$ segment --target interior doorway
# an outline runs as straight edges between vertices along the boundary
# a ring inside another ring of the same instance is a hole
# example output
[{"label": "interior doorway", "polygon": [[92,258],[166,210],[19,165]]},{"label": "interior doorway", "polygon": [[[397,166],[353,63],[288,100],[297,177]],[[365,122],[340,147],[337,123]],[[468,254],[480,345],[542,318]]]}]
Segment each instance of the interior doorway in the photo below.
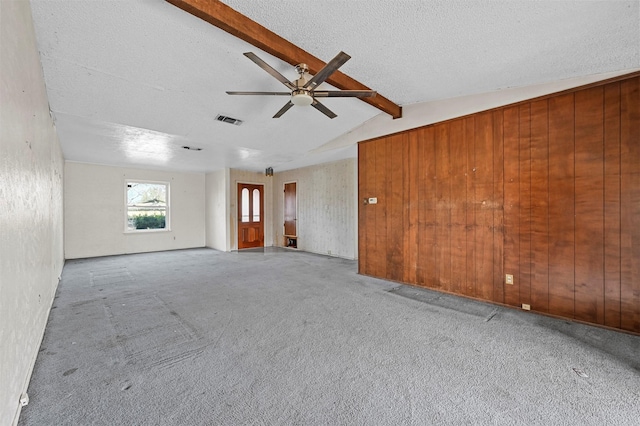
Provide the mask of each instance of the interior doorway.
[{"label": "interior doorway", "polygon": [[238,249],[264,247],[264,185],[252,184],[238,183]]},{"label": "interior doorway", "polygon": [[285,247],[297,248],[297,210],[296,187],[296,182],[284,183],[284,243]]}]

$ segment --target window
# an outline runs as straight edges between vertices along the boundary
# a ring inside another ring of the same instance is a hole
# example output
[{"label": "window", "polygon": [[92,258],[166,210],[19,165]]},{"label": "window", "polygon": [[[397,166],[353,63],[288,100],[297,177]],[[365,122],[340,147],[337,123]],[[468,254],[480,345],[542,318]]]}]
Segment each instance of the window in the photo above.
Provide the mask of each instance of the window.
[{"label": "window", "polygon": [[241,221],[244,222],[249,222],[249,189],[247,188],[243,188],[241,193],[242,199],[241,205],[242,207]]},{"label": "window", "polygon": [[261,212],[260,210],[261,204],[260,199],[261,197],[260,190],[256,188],[250,193],[249,188],[243,188],[240,194],[241,200],[239,200],[241,209],[241,222],[245,223],[256,222],[260,222],[260,216]]},{"label": "window", "polygon": [[260,222],[260,190],[258,189],[254,189],[253,192],[253,222]]},{"label": "window", "polygon": [[164,182],[134,181],[126,181],[126,201],[127,205],[125,231],[129,232],[156,230],[169,230],[169,184]]}]

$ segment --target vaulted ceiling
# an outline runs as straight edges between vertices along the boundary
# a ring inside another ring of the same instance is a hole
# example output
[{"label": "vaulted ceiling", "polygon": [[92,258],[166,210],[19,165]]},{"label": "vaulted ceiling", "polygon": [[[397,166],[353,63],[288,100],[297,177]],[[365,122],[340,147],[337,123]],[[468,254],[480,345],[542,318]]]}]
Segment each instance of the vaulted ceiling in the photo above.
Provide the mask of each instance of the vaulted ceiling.
[{"label": "vaulted ceiling", "polygon": [[[339,116],[332,120],[310,107],[294,107],[280,118],[271,118],[289,99],[275,96],[228,96],[225,90],[280,91],[285,87],[242,55],[251,50],[292,81],[297,75],[292,66],[163,0],[115,1],[30,0],[49,100],[66,160],[122,166],[205,172],[227,167],[258,171],[271,166],[277,171],[355,156],[354,136],[382,122],[391,130],[421,124],[414,118],[393,119],[373,106],[354,98],[326,98],[321,101]],[[325,62],[343,50],[353,57],[339,70],[409,111],[425,111],[476,95],[573,81],[640,69],[640,1],[460,1],[384,0],[352,1],[324,0],[290,0],[270,1],[228,0],[224,3]],[[218,113],[242,120],[240,127],[215,120]],[[184,150],[183,146],[199,147],[202,151]]]}]

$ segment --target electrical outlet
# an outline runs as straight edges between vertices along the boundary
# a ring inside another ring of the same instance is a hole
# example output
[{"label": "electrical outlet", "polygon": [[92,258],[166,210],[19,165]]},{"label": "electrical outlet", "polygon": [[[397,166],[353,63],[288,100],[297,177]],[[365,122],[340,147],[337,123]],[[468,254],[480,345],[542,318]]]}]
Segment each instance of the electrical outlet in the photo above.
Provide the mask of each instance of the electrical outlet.
[{"label": "electrical outlet", "polygon": [[20,397],[19,401],[21,406],[23,407],[28,405],[29,401],[29,398],[27,393],[23,393]]},{"label": "electrical outlet", "polygon": [[368,204],[377,204],[377,197],[370,197],[372,198],[368,198]]},{"label": "electrical outlet", "polygon": [[522,307],[522,309],[525,310],[530,310],[531,308],[529,304],[524,304],[523,302]]},{"label": "electrical outlet", "polygon": [[514,283],[514,279],[512,274],[506,274],[505,276],[505,280],[506,284],[513,285]]}]

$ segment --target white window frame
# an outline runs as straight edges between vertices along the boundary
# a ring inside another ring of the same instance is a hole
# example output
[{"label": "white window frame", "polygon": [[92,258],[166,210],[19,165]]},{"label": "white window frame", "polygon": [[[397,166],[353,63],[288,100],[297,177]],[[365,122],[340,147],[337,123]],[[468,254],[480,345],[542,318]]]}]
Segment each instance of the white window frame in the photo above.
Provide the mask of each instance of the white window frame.
[{"label": "white window frame", "polygon": [[[171,232],[171,212],[170,182],[164,181],[156,181],[144,179],[125,179],[124,188],[124,232],[127,234],[132,234],[162,232]],[[166,199],[165,222],[165,228],[149,229],[129,229],[128,223],[129,217],[128,193],[127,195],[129,185],[133,183],[138,183],[158,185],[164,185],[166,188]]]}]

